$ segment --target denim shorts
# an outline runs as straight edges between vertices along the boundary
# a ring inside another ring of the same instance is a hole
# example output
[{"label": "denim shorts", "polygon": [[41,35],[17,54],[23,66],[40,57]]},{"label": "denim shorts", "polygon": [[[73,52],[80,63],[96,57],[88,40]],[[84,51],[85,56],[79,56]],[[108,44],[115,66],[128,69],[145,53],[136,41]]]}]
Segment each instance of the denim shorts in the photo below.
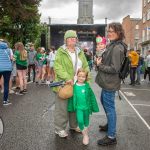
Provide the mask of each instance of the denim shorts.
[{"label": "denim shorts", "polygon": [[50,68],[53,68],[54,66],[54,61],[50,61]]}]

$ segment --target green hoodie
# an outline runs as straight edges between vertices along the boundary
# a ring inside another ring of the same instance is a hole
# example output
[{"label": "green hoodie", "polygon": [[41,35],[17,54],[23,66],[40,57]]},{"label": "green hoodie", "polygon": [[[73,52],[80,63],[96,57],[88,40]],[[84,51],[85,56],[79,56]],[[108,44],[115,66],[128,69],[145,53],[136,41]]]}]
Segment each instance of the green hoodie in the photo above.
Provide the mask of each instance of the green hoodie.
[{"label": "green hoodie", "polygon": [[[55,77],[55,81],[61,81],[61,80],[65,81],[69,80],[74,79],[74,70],[72,60],[69,54],[66,49],[66,46],[64,45],[60,47],[57,51],[54,64]],[[81,60],[82,64],[82,68],[88,71],[89,71],[89,67],[83,51],[77,47],[75,48],[79,58]],[[56,87],[52,89],[56,92],[58,91],[58,86],[56,89]]]},{"label": "green hoodie", "polygon": [[[99,112],[99,109],[96,98],[93,91],[92,90],[89,84],[86,82],[85,85],[85,93],[86,97],[87,105],[89,112],[89,114],[92,114],[92,112]],[[75,83],[73,91],[73,97],[68,100],[68,108],[67,108],[69,112],[75,112],[77,108],[77,97],[76,95],[78,94],[76,88],[77,88]]]}]

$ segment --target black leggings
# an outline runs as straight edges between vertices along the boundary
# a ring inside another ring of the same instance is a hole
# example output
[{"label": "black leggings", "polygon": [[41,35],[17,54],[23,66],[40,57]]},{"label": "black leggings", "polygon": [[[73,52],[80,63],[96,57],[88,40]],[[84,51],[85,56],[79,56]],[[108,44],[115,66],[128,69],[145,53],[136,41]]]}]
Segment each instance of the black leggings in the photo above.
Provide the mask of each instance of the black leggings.
[{"label": "black leggings", "polygon": [[145,69],[144,76],[144,78],[145,80],[148,73],[149,77],[149,82],[150,80],[150,67],[146,68],[148,69]]},{"label": "black leggings", "polygon": [[35,64],[32,64],[28,66],[28,80],[30,80],[30,78],[31,68],[33,71],[33,81],[35,81],[35,74],[36,76],[35,68]]},{"label": "black leggings", "polygon": [[136,71],[137,68],[135,67],[131,67],[130,70],[130,75],[131,83],[135,83],[135,79]]}]

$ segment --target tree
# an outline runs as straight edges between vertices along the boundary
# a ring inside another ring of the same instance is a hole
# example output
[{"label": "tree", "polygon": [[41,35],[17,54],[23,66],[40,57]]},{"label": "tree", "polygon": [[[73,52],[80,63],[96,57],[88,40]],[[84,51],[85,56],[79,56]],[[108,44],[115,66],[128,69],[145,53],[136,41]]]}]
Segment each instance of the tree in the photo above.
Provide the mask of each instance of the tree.
[{"label": "tree", "polygon": [[34,42],[40,33],[40,27],[41,29],[40,22],[40,15],[38,11],[38,7],[40,3],[41,0],[14,0],[16,1],[8,0],[1,0],[0,5],[0,36],[6,38],[13,44],[18,41],[23,41],[21,42],[25,43],[29,40],[33,42]]}]

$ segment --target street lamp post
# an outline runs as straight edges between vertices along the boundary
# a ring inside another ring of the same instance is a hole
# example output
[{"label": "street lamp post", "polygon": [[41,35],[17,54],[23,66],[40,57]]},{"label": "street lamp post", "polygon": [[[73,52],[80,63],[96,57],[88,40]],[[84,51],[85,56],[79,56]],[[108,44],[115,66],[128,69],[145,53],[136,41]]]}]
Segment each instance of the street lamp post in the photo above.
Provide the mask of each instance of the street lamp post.
[{"label": "street lamp post", "polygon": [[48,45],[48,49],[50,49],[51,43],[51,34],[50,29],[51,21],[51,17],[47,18],[49,19],[48,30],[48,39],[47,37]]},{"label": "street lamp post", "polygon": [[105,19],[105,37],[107,37],[107,16]]},{"label": "street lamp post", "polygon": [[47,25],[45,21],[42,25],[43,25],[43,27],[41,35],[41,47],[45,47],[47,50],[47,43],[46,45],[47,39],[46,41],[47,37],[47,30],[46,32],[47,28]]},{"label": "street lamp post", "polygon": [[22,28],[21,24],[14,24],[13,28],[15,35],[14,42],[18,41],[22,41],[22,35],[21,28]]},{"label": "street lamp post", "polygon": [[47,44],[48,46],[47,38],[48,40],[47,36],[48,32],[47,26],[48,26],[46,22],[44,22],[44,27],[45,39],[45,47],[46,51],[48,47]]},{"label": "street lamp post", "polygon": [[46,50],[49,49],[50,49],[50,44],[51,46],[50,39],[50,29],[51,19],[49,16],[49,21],[48,25],[45,21],[43,24],[43,33],[41,35],[41,45],[43,48],[44,46]]}]

